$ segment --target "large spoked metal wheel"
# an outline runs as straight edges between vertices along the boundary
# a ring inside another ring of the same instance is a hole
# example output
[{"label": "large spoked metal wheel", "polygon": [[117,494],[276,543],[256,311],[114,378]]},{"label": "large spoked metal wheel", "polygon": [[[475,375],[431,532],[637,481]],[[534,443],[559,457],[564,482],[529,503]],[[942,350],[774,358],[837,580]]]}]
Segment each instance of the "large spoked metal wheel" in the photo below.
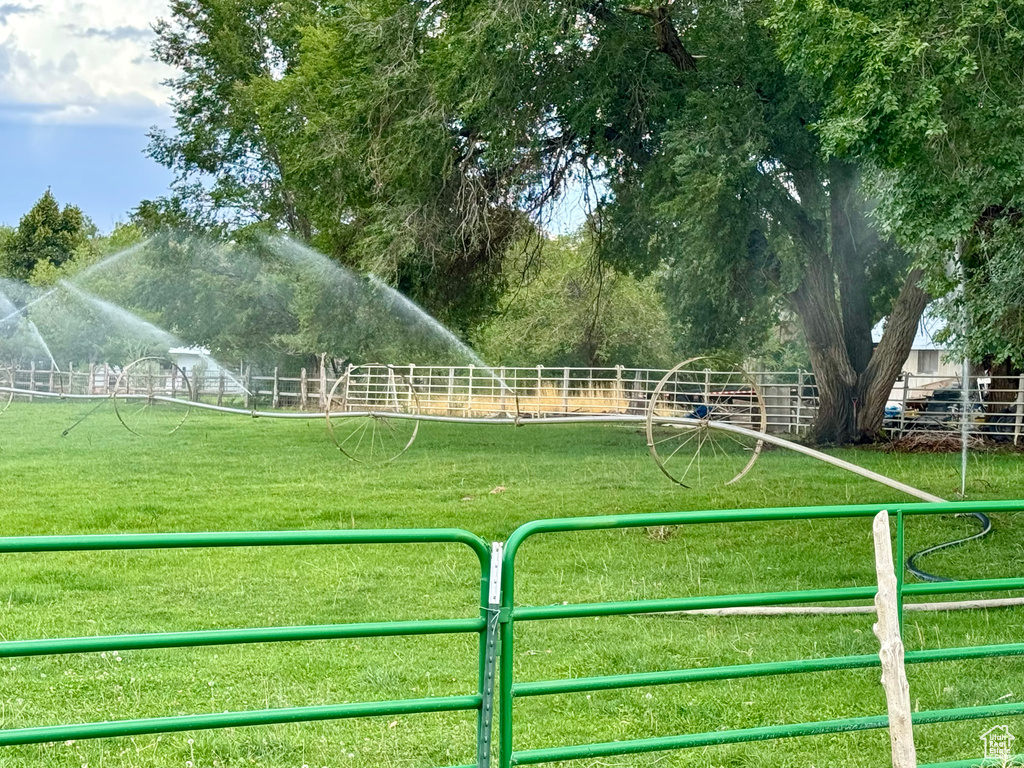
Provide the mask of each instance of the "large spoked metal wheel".
[{"label": "large spoked metal wheel", "polygon": [[124,368],[119,377],[112,397],[118,419],[132,433],[142,437],[159,437],[172,434],[178,430],[189,416],[194,395],[192,386],[185,372],[170,360],[157,357],[146,357],[135,361]]},{"label": "large spoked metal wheel", "polygon": [[761,391],[753,377],[728,362],[713,357],[697,357],[685,361],[674,368],[660,381],[652,394],[648,407],[646,425],[648,447],[657,465],[667,477],[681,486],[731,484],[745,476],[754,465],[763,447],[763,441],[748,432],[764,433],[767,427],[767,412]]},{"label": "large spoked metal wheel", "polygon": [[14,387],[13,368],[0,368],[0,414],[2,414],[7,410],[14,398]]},{"label": "large spoked metal wheel", "polygon": [[418,433],[419,421],[415,418],[419,413],[419,402],[414,388],[406,377],[397,372],[393,367],[384,365],[365,365],[351,368],[335,382],[328,398],[326,413],[328,428],[333,441],[345,456],[354,461],[367,464],[381,464],[393,461],[405,452],[413,443]]}]

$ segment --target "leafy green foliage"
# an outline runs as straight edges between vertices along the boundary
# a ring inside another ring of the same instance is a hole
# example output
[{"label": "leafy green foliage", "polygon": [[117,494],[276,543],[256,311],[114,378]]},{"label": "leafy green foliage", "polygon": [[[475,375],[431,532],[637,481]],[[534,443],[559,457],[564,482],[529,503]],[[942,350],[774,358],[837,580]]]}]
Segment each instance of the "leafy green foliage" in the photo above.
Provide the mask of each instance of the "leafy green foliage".
[{"label": "leafy green foliage", "polygon": [[1019,369],[1024,363],[1024,231],[1016,217],[988,222],[983,229],[968,240],[969,246],[963,260],[963,274],[967,276],[962,285],[957,285],[958,280],[940,274],[935,281],[945,281],[949,292],[939,306],[944,316],[952,320],[943,333],[954,355],[997,365],[1009,362]]},{"label": "leafy green foliage", "polygon": [[[779,0],[769,24],[780,37],[780,52],[787,63],[825,103],[816,131],[829,151],[863,158],[874,166],[873,189],[879,200],[877,219],[929,267],[933,287],[940,292],[954,286],[946,276],[958,240],[963,245],[963,266],[967,271],[970,339],[959,338],[958,348],[977,357],[1009,355],[1024,361],[1020,322],[1024,306],[1010,284],[1020,275],[1019,217],[1024,198],[1024,94],[1019,86],[1024,72],[1024,4],[1017,0],[979,0],[930,2]],[[955,336],[960,336],[963,301],[954,298],[945,303]]]},{"label": "leafy green foliage", "polygon": [[[619,273],[595,261],[593,243],[587,238],[577,236],[559,238],[545,242],[536,258],[541,264],[532,266],[511,262],[507,268],[515,272],[528,272],[524,283],[504,297],[507,307],[483,327],[476,347],[488,362],[505,365],[601,366],[616,365],[659,367],[669,365],[674,358],[668,318],[663,305],[657,274],[642,280]],[[511,284],[521,284],[521,273],[508,276]]]},{"label": "leafy green foliage", "polygon": [[[317,6],[316,2],[265,0],[244,3],[233,0],[176,0],[170,4],[170,19],[157,22],[156,57],[183,73],[171,83],[174,92],[175,132],[153,131],[151,151],[153,157],[178,173],[178,184],[198,202],[204,202],[223,212],[233,212],[241,223],[268,216],[291,219],[293,227],[301,227],[283,189],[283,171],[255,106],[239,93],[252,78],[279,76],[293,62],[301,23]],[[211,176],[213,185],[200,184]]]},{"label": "leafy green foliage", "polygon": [[62,210],[52,192],[48,190],[21,219],[17,228],[5,235],[0,242],[0,275],[25,280],[29,278],[37,267],[45,269],[62,266],[73,258],[77,250],[85,245],[89,237],[95,234],[95,228],[78,207],[66,204]]},{"label": "leafy green foliage", "polygon": [[[766,21],[775,5],[769,0],[734,5],[703,1],[685,9],[670,4],[567,0],[551,3],[373,0],[343,5],[301,1],[178,0],[159,29],[159,58],[184,72],[175,82],[177,135],[155,137],[153,155],[179,172],[179,192],[193,209],[206,205],[245,220],[288,229],[345,265],[378,274],[466,336],[493,311],[510,273],[502,262],[533,235],[570,181],[591,189],[595,202],[591,217],[598,257],[622,272],[639,276],[666,269],[670,313],[689,350],[750,352],[762,345],[784,306],[798,313],[822,388],[828,439],[847,439],[857,390],[894,375],[892,362],[869,369],[871,314],[886,315],[909,268],[908,255],[871,231],[858,167],[823,157],[819,136],[808,128],[820,120],[824,97],[784,67]],[[910,315],[925,299],[911,291]],[[212,187],[195,184],[206,174],[215,176]],[[875,402],[861,410],[882,413]]]},{"label": "leafy green foliage", "polygon": [[780,55],[824,98],[825,106],[817,131],[828,151],[848,155],[867,155],[884,170],[896,172],[880,182],[888,185],[881,219],[912,243],[947,244],[966,233],[990,204],[1010,204],[1010,197],[1020,194],[1022,179],[1019,170],[1024,159],[1024,115],[1021,111],[1020,79],[1024,49],[1024,5],[1017,0],[980,0],[931,2],[780,0],[770,23],[780,33]]},{"label": "leafy green foliage", "polygon": [[[176,134],[154,134],[151,152],[157,160],[179,171],[178,193],[194,208],[210,208],[241,223],[265,222],[306,240],[344,264],[376,273],[420,301],[447,323],[466,330],[489,312],[501,288],[501,254],[527,230],[513,193],[480,158],[480,152],[437,75],[450,64],[436,60],[422,24],[430,24],[416,4],[380,3],[349,9],[306,2],[237,3],[230,0],[180,0],[171,6],[171,20],[158,24],[158,57],[185,73],[175,81]],[[200,183],[212,174],[213,185]]]}]

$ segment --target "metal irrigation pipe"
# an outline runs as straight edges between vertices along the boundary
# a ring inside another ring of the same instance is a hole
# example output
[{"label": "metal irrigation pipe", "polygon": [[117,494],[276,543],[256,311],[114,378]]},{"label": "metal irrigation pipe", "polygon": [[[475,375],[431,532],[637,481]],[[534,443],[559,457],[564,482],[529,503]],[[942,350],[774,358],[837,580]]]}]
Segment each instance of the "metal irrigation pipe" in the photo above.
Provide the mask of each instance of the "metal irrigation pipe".
[{"label": "metal irrigation pipe", "polygon": [[[659,417],[659,422],[692,429],[705,426],[763,441],[807,456],[900,491],[920,500],[938,503],[946,500],[935,495],[812,448],[775,436],[722,421],[698,421],[684,417]],[[647,416],[639,414],[605,414],[525,418],[518,412],[518,399],[516,416],[470,417],[377,411],[348,411],[337,414],[343,418],[356,418],[363,417],[471,424],[501,424],[519,426],[535,424],[628,423],[644,423]],[[146,399],[202,409],[215,412],[249,416],[253,418],[302,419],[328,418],[331,412],[299,413],[276,411],[260,411],[188,401],[160,395],[146,395]],[[945,577],[929,574],[916,566],[916,559],[941,550],[950,548],[987,536],[992,530],[991,520],[982,513],[974,513],[982,528],[974,535],[937,545],[912,554],[906,559],[905,566],[911,573],[925,581],[944,581]],[[111,397],[131,399],[144,396],[131,394],[97,395],[72,395],[61,393],[37,392],[11,387],[0,387],[0,391],[62,399],[94,399]],[[81,422],[77,422],[65,431],[65,435]]]},{"label": "metal irrigation pipe", "polygon": [[76,400],[107,400],[111,396],[103,394],[76,394],[61,392],[55,392],[31,390],[16,387],[0,386],[0,392],[8,392],[17,395],[22,395],[31,396],[35,398],[40,397],[46,398]]}]

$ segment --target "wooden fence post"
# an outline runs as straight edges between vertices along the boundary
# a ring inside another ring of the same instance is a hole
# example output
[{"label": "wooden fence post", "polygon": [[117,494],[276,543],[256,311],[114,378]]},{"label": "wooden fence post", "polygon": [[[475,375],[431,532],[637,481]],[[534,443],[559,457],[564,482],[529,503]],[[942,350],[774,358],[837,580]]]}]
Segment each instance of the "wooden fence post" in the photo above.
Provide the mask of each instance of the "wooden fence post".
[{"label": "wooden fence post", "polygon": [[903,379],[902,398],[900,416],[900,437],[904,437],[906,426],[906,412],[909,386],[910,374],[909,372],[904,372]]},{"label": "wooden fence post", "polygon": [[[250,408],[250,396],[252,384],[251,365],[247,365],[245,368],[245,372],[243,378],[243,385],[244,389],[243,398],[245,408]],[[255,397],[253,397],[252,406],[255,407]]]},{"label": "wooden fence post", "polygon": [[54,383],[55,363],[51,358],[51,365],[48,378],[48,388],[49,392],[54,393]]},{"label": "wooden fence post", "polygon": [[1014,433],[1014,445],[1018,445],[1022,431],[1022,418],[1024,418],[1024,373],[1018,377],[1018,389],[1016,399]]},{"label": "wooden fence post", "polygon": [[563,368],[562,391],[562,397],[563,413],[568,413],[569,409],[569,388],[570,372],[568,367]]},{"label": "wooden fence post", "polygon": [[394,371],[390,364],[387,368],[387,397],[386,404],[391,404],[397,411],[398,407],[398,397]]},{"label": "wooden fence post", "polygon": [[218,388],[217,405],[222,407],[225,390],[225,370],[221,367],[219,377]]},{"label": "wooden fence post", "polygon": [[875,600],[878,621],[872,628],[880,643],[879,655],[882,669],[881,681],[886,694],[893,768],[916,768],[917,764],[913,733],[909,687],[904,664],[904,650],[900,630],[899,590],[893,560],[888,512],[884,510],[874,517],[873,532],[878,588]]},{"label": "wooden fence post", "polygon": [[272,399],[272,407],[275,409],[279,407],[280,400],[279,391],[279,369],[276,365],[273,372]]},{"label": "wooden fence post", "polygon": [[327,386],[326,359],[326,353],[321,353],[319,362],[320,366],[319,373],[319,401],[320,410],[326,412],[327,408],[328,387]]},{"label": "wooden fence post", "polygon": [[[29,388],[30,393],[33,392],[35,391],[36,365],[35,361],[33,360],[30,365]],[[31,403],[34,399],[31,393],[29,396],[29,400]]]},{"label": "wooden fence post", "polygon": [[804,373],[802,369],[797,370],[797,388],[795,428],[793,431],[799,435],[802,416],[804,389]]},{"label": "wooden fence post", "polygon": [[307,410],[308,400],[308,388],[307,369],[303,367],[300,372],[300,410]]},{"label": "wooden fence post", "polygon": [[500,397],[499,414],[501,415],[505,414],[507,410],[506,405],[506,386],[505,382],[506,376],[506,370],[503,365],[499,370],[498,374],[499,378],[498,385],[500,389]]},{"label": "wooden fence post", "polygon": [[537,397],[536,401],[537,405],[537,415],[540,416],[542,411],[542,399],[543,395],[542,384],[543,381],[542,376],[543,366],[539,364],[536,368],[537,372],[536,379],[536,389]]},{"label": "wooden fence post", "polygon": [[354,369],[354,365],[351,363],[347,363],[344,375],[344,381],[342,389],[341,411],[345,411],[348,410],[348,396],[352,381],[352,373]]},{"label": "wooden fence post", "polygon": [[454,367],[448,367],[447,397],[446,410],[448,415],[453,415],[454,409],[454,379],[455,381]]},{"label": "wooden fence post", "polygon": [[[624,395],[623,380],[623,365],[615,365],[615,378],[614,407],[616,412],[620,412],[624,409],[620,408],[621,402],[625,399]],[[628,399],[626,404],[628,409]]]}]

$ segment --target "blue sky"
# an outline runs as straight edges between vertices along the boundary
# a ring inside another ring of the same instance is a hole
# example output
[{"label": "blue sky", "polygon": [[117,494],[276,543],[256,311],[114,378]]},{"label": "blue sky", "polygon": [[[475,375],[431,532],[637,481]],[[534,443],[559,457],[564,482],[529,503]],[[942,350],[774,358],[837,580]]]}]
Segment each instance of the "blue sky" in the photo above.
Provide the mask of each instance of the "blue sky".
[{"label": "blue sky", "polygon": [[144,156],[147,132],[152,125],[167,127],[170,121],[167,89],[160,83],[174,72],[153,61],[148,52],[154,38],[149,25],[167,11],[167,0],[0,0],[0,223],[13,224],[49,186],[60,201],[77,204],[106,232],[140,200],[165,194],[171,179],[169,172]]}]

